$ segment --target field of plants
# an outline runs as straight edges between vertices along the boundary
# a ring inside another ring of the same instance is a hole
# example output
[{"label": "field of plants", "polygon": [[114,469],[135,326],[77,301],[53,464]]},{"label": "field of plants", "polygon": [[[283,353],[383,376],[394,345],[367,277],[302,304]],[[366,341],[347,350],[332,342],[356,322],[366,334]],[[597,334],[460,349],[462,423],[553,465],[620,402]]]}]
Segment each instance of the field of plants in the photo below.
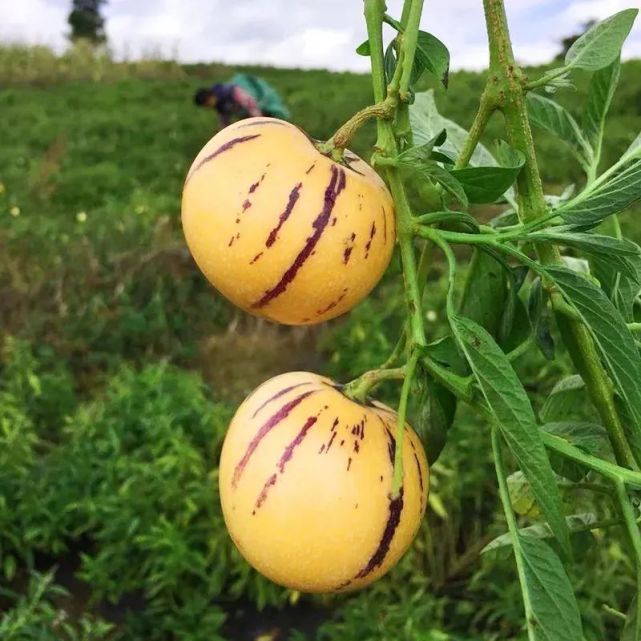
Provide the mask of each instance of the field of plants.
[{"label": "field of plants", "polygon": [[[482,417],[460,405],[445,448],[433,467],[428,512],[416,541],[398,566],[372,586],[356,594],[310,597],[273,585],[250,568],[235,549],[224,526],[217,489],[217,464],[227,425],[239,401],[271,375],[299,369],[319,372],[345,382],[385,361],[405,319],[397,256],[372,296],[347,315],[322,326],[289,328],[252,318],[228,304],[203,278],[186,248],[180,224],[180,196],[187,168],[216,126],[215,116],[192,105],[195,88],[231,77],[237,70],[218,65],[118,64],[79,53],[59,59],[43,50],[4,46],[0,51],[0,637],[4,641],[217,641],[384,641],[513,641],[525,639],[521,598],[499,500],[489,440]],[[591,526],[608,512],[608,495],[592,480],[566,487],[578,524],[571,535],[575,562],[569,571],[581,610],[586,641],[618,638],[634,587],[633,560],[611,531]],[[292,110],[292,120],[316,138],[326,139],[357,110],[372,101],[369,76],[312,71],[246,68],[273,84]],[[608,167],[641,131],[641,60],[624,63],[604,139],[603,160]],[[447,92],[425,79],[420,89],[434,88],[439,112],[469,128],[485,81],[485,74],[452,73]],[[534,132],[547,193],[556,194],[583,179],[570,151],[540,129]],[[513,363],[532,395],[543,402],[556,380],[571,371],[567,355],[560,349],[552,361],[533,351]],[[446,263],[438,257],[426,275],[434,300],[427,300],[426,326],[431,340],[445,334]],[[510,478],[511,499],[524,522],[539,509],[525,480],[517,474]],[[583,109],[589,77],[578,74],[575,87],[560,89],[555,98],[578,117]],[[620,217],[626,236],[641,242],[638,204]],[[366,126],[352,148],[365,156],[374,139],[374,126]],[[546,403],[547,421],[588,417],[565,415],[563,406]],[[495,206],[476,206],[474,213],[483,223],[497,213]],[[502,122],[493,119],[483,140],[490,145]],[[378,396],[394,400],[394,385],[385,382]],[[457,250],[460,265],[468,262],[468,249]],[[539,77],[546,68],[527,71]]]}]

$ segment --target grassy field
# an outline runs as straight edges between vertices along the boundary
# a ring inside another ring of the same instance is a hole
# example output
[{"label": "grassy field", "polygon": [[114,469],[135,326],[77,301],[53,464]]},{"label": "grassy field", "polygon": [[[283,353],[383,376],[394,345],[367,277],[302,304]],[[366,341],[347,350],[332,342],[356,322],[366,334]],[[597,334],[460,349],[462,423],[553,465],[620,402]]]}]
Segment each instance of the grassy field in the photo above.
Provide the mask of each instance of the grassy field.
[{"label": "grassy field", "polygon": [[[275,587],[251,572],[233,548],[224,529],[216,491],[216,462],[227,421],[240,398],[268,376],[292,369],[313,369],[345,380],[385,360],[399,329],[401,300],[395,263],[373,296],[347,317],[315,329],[281,328],[250,318],[232,308],[207,285],[186,252],[180,229],[180,193],[187,166],[217,125],[213,115],[192,106],[194,88],[230,77],[236,70],[217,65],[113,65],[107,61],[59,60],[39,51],[0,49],[0,426],[0,639],[9,640],[99,639],[213,641],[217,639],[422,640],[522,639],[521,607],[508,554],[479,554],[485,543],[504,530],[495,495],[493,470],[476,416],[459,415],[450,444],[435,467],[429,517],[413,549],[390,576],[360,595],[311,600]],[[316,138],[326,138],[357,109],[371,101],[367,76],[251,67],[279,90],[292,110],[293,120]],[[599,641],[620,624],[603,612],[602,603],[625,604],[629,587],[626,555],[603,540],[597,548],[591,534],[575,540],[581,570],[575,578],[589,640]],[[626,147],[641,129],[641,61],[625,63],[603,154],[607,160]],[[470,124],[483,82],[482,74],[453,73],[448,94],[437,95],[442,112],[465,126]],[[540,158],[549,190],[556,191],[580,177],[568,154],[540,135]],[[551,373],[564,369],[563,358],[551,363],[532,358],[521,365],[543,392]],[[439,263],[430,273],[432,335],[439,336],[443,287]],[[558,98],[578,115],[586,82],[580,77],[577,87]],[[358,137],[355,150],[366,155],[373,134],[370,128]],[[630,214],[622,220],[638,241],[641,235]],[[502,135],[498,118],[486,140]]]}]

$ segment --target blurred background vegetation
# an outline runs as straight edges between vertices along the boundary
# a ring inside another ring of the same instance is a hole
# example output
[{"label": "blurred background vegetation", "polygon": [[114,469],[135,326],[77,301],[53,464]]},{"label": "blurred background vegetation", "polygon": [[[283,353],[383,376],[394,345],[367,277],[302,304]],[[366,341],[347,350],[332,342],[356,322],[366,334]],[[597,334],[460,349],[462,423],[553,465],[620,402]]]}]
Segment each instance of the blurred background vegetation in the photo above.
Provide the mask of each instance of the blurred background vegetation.
[{"label": "blurred background vegetation", "polygon": [[[205,281],[188,255],[180,230],[180,193],[187,166],[216,126],[213,115],[192,106],[195,87],[227,79],[239,69],[151,60],[115,64],[107,54],[80,42],[60,57],[44,47],[0,46],[0,640],[5,641],[103,640],[154,641],[304,641],[449,641],[523,639],[521,601],[508,548],[480,554],[484,546],[504,531],[484,424],[460,408],[447,445],[434,470],[429,514],[413,548],[391,574],[361,594],[313,599],[273,586],[247,567],[225,532],[217,494],[217,459],[227,423],[242,396],[268,377],[291,369],[312,369],[345,381],[385,360],[397,338],[403,309],[396,262],[372,296],[349,315],[318,328],[285,328],[254,319],[229,306]],[[269,81],[285,99],[296,123],[318,138],[328,138],[352,113],[372,100],[369,79],[360,74],[243,67]],[[573,575],[589,641],[604,640],[621,625],[616,610],[625,610],[631,586],[630,560],[603,531],[574,536],[577,563]],[[625,62],[606,134],[606,163],[626,148],[641,128],[641,61]],[[484,81],[483,73],[454,72],[448,93],[436,92],[441,112],[464,126],[470,125]],[[547,191],[557,193],[581,177],[570,155],[545,136],[536,136]],[[532,354],[517,364],[535,398],[542,398],[567,367],[562,353],[552,362]],[[433,338],[444,334],[442,265],[437,261],[429,272],[427,321]],[[575,115],[581,112],[587,79],[579,78],[575,88],[557,96]],[[638,208],[622,219],[628,235],[639,242]],[[371,128],[361,133],[353,149],[365,155],[374,136]],[[501,134],[500,120],[493,121],[486,142]],[[476,212],[484,220],[498,212],[490,206]],[[393,401],[394,387],[381,392]]]}]

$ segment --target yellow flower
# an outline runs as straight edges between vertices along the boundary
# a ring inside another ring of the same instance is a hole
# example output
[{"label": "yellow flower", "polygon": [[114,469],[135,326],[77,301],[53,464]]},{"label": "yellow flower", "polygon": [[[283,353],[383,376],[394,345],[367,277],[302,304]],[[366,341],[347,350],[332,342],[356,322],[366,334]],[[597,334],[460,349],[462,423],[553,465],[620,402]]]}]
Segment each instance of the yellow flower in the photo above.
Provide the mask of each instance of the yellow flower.
[{"label": "yellow flower", "polygon": [[76,214],[76,220],[81,223],[84,223],[87,219],[87,214],[85,211],[81,211]]},{"label": "yellow flower", "polygon": [[10,208],[9,213],[12,215],[10,216],[16,217],[20,215],[20,209],[18,206],[14,206]]}]

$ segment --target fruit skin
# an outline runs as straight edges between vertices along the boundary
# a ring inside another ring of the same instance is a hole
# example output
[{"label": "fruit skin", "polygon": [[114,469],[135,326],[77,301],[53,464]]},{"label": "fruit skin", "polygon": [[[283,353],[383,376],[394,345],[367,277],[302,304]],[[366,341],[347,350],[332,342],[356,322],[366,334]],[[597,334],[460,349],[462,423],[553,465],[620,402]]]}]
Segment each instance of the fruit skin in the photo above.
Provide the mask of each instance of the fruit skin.
[{"label": "fruit skin", "polygon": [[362,405],[347,398],[329,379],[307,372],[291,372],[271,378],[251,393],[238,409],[231,423],[223,446],[219,471],[219,486],[224,518],[231,537],[244,558],[255,568],[276,583],[305,592],[329,592],[359,589],[384,575],[404,554],[416,534],[425,511],[429,486],[429,472],[424,450],[415,432],[406,425],[403,450],[404,474],[402,494],[394,500],[391,496],[395,442],[396,413],[379,403]]},{"label": "fruit skin", "polygon": [[364,298],[378,282],[390,262],[395,240],[395,222],[393,201],[383,181],[370,166],[349,151],[344,152],[349,166],[344,166],[321,154],[304,132],[286,121],[261,117],[242,120],[217,133],[202,149],[189,170],[183,191],[182,222],[187,243],[196,262],[207,278],[224,296],[246,311],[281,323],[295,325],[319,323],[345,313]]}]

